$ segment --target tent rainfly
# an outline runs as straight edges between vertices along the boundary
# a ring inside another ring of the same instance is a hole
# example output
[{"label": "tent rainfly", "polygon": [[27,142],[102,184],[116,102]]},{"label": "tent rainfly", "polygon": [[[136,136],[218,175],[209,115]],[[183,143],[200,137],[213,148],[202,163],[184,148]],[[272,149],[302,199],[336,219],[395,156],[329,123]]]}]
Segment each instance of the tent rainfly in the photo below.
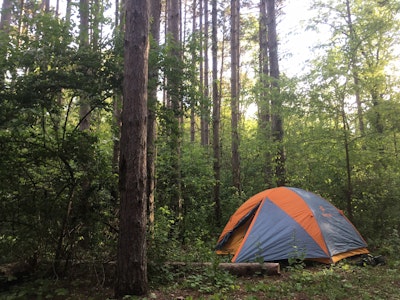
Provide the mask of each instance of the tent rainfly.
[{"label": "tent rainfly", "polygon": [[228,254],[233,255],[232,262],[247,262],[264,260],[265,261],[275,261],[295,258],[319,261],[325,263],[335,263],[340,260],[351,256],[368,253],[367,244],[352,223],[345,217],[343,213],[326,200],[315,194],[298,188],[288,187],[279,187],[266,190],[253,196],[243,203],[231,217],[220,236],[217,243],[216,250],[217,254]]}]

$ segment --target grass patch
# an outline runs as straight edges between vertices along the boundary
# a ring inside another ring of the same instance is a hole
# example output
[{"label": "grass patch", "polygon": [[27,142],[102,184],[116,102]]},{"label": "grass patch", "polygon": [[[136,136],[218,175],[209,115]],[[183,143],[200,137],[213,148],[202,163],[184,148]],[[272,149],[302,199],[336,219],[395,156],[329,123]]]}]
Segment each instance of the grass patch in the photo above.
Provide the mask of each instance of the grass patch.
[{"label": "grass patch", "polygon": [[[191,290],[187,283],[192,282],[193,278],[187,278],[182,280],[182,284],[175,286],[173,290],[164,290],[164,293],[171,295],[179,290],[183,299],[242,299],[246,300],[263,299],[338,299],[400,299],[400,274],[398,270],[400,262],[375,267],[369,266],[362,267],[353,265],[346,262],[342,262],[336,265],[327,266],[323,265],[319,265],[311,267],[285,269],[280,276],[263,277],[255,276],[235,279],[230,288],[220,289],[219,292],[215,292],[215,288],[206,293],[201,291],[203,287],[210,288],[209,279],[205,280],[204,285],[200,276]],[[172,299],[165,295],[160,295],[158,299]],[[196,294],[191,296],[191,292]]]}]

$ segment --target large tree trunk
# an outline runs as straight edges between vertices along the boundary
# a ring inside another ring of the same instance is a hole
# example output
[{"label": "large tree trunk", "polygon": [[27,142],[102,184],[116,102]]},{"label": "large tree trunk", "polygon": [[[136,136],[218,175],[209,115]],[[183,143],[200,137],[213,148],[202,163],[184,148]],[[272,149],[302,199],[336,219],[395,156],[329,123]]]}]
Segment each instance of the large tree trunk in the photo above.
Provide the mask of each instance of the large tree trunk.
[{"label": "large tree trunk", "polygon": [[214,178],[214,184],[213,197],[215,205],[215,213],[216,225],[217,227],[221,226],[221,219],[222,215],[221,206],[220,196],[221,164],[220,134],[220,100],[218,88],[218,60],[217,55],[218,47],[217,24],[217,16],[218,18],[217,9],[217,0],[212,0],[212,89],[213,111],[212,115],[213,143],[213,152],[214,160],[213,164]]},{"label": "large tree trunk", "polygon": [[285,165],[285,156],[283,144],[283,136],[284,134],[282,116],[282,102],[280,92],[279,82],[280,74],[279,70],[278,47],[277,33],[276,26],[277,26],[276,19],[276,0],[267,0],[267,13],[268,35],[269,63],[270,61],[270,76],[272,80],[271,87],[271,94],[272,98],[271,102],[272,120],[272,136],[277,148],[275,156],[276,157],[275,161],[276,167],[275,166],[276,186],[284,186],[286,182]]},{"label": "large tree trunk", "polygon": [[240,95],[239,90],[239,59],[240,55],[239,48],[239,38],[240,16],[240,5],[239,0],[231,0],[231,120],[232,166],[233,185],[237,190],[240,195],[241,189],[240,170],[239,137],[239,99]]},{"label": "large tree trunk", "polygon": [[121,135],[120,176],[120,217],[117,259],[117,276],[115,291],[116,298],[126,295],[145,295],[148,291],[147,266],[146,230],[147,220],[147,171],[146,167],[147,137],[147,94],[148,72],[149,32],[149,0],[127,0],[126,5],[126,25],[124,55],[124,70],[122,122]]}]

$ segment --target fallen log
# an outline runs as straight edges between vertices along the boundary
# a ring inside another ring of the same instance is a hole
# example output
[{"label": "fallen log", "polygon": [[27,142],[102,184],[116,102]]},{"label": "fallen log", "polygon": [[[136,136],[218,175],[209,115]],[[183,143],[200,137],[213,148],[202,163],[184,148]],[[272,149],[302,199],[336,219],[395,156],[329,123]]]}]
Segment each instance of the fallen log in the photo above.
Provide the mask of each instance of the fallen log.
[{"label": "fallen log", "polygon": [[280,275],[280,267],[279,263],[269,263],[263,262],[265,263],[219,263],[218,267],[229,272],[230,273],[237,276],[245,276],[257,274],[262,275]]},{"label": "fallen log", "polygon": [[[265,262],[263,263],[219,263],[217,268],[227,271],[233,275],[240,276],[251,276],[256,274],[259,275],[266,275],[270,276],[275,275],[280,275],[280,263]],[[168,262],[167,265],[178,269],[184,267],[192,268],[205,267],[212,267],[213,264],[209,262]]]}]

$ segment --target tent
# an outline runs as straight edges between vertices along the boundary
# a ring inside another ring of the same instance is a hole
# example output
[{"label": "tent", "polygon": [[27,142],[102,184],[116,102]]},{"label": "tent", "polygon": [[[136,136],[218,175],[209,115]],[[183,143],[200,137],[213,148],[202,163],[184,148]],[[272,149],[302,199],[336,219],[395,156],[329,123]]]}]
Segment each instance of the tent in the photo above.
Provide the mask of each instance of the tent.
[{"label": "tent", "polygon": [[349,256],[368,253],[367,244],[357,230],[341,211],[324,199],[313,193],[298,188],[288,187],[279,187],[266,190],[253,196],[243,203],[231,217],[218,239],[216,250],[217,254],[233,254],[232,262],[270,261],[275,261],[295,258],[319,261],[325,263],[334,263]]}]

